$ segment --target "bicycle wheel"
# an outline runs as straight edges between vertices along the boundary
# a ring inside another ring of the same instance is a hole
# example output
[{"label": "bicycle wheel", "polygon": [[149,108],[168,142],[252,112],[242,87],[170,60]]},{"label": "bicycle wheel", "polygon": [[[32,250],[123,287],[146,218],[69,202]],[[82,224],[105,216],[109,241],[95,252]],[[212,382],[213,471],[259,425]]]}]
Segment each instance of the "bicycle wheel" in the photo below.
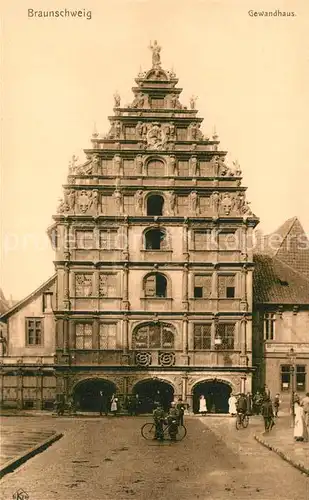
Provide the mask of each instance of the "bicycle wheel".
[{"label": "bicycle wheel", "polygon": [[187,432],[186,427],[182,425],[181,424],[178,428],[178,432],[176,436],[176,440],[179,441],[181,441],[186,436]]},{"label": "bicycle wheel", "polygon": [[239,416],[237,414],[235,422],[236,428],[238,430],[240,429],[241,425],[241,420]]},{"label": "bicycle wheel", "polygon": [[243,419],[242,424],[244,428],[247,428],[249,423],[249,416],[247,415],[245,415]]},{"label": "bicycle wheel", "polygon": [[147,423],[142,426],[141,431],[142,436],[147,440],[151,440],[155,438],[155,424],[153,423]]}]

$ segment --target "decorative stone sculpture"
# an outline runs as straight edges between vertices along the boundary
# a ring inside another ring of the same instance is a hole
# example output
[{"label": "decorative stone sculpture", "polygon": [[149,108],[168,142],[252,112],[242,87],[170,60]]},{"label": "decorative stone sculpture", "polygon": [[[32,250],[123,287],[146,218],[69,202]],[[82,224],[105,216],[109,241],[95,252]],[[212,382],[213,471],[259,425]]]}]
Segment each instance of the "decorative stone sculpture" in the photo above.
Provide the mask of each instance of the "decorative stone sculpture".
[{"label": "decorative stone sculpture", "polygon": [[59,204],[57,208],[57,213],[63,214],[62,213],[68,212],[69,208],[67,204],[63,199],[64,198],[59,198]]},{"label": "decorative stone sculpture", "polygon": [[170,155],[169,158],[169,165],[170,171],[173,175],[177,175],[177,164],[176,157],[174,155]]},{"label": "decorative stone sculpture", "polygon": [[135,208],[136,212],[140,214],[142,212],[143,204],[143,192],[142,190],[138,190],[135,194],[134,199],[135,197]]},{"label": "decorative stone sculpture", "polygon": [[240,165],[238,161],[238,160],[234,161],[233,162],[235,175],[238,176],[239,176],[243,173],[242,172],[240,168]]},{"label": "decorative stone sculpture", "polygon": [[197,176],[199,172],[199,164],[198,160],[196,156],[191,156],[190,160],[191,172],[193,177]]},{"label": "decorative stone sculpture", "polygon": [[143,156],[139,154],[139,155],[136,156],[135,160],[136,170],[137,174],[142,174],[143,172],[144,161]]},{"label": "decorative stone sculpture", "polygon": [[220,193],[216,191],[214,191],[211,196],[212,205],[215,212],[217,213],[219,211],[220,201],[221,200]]},{"label": "decorative stone sculpture", "polygon": [[140,93],[136,93],[136,94],[131,106],[133,108],[143,108],[145,103],[145,98],[144,94]]},{"label": "decorative stone sculpture", "polygon": [[121,99],[119,94],[118,91],[116,91],[113,97],[114,97],[114,102],[115,108],[116,108],[120,107]]},{"label": "decorative stone sculpture", "polygon": [[150,41],[150,44],[149,48],[152,52],[152,67],[155,69],[160,69],[161,67],[161,62],[160,57],[161,47],[158,45],[157,40],[155,40],[153,45],[152,46]]},{"label": "decorative stone sculpture", "polygon": [[69,175],[74,175],[76,172],[76,164],[79,158],[74,155],[72,155],[71,161],[69,163]]},{"label": "decorative stone sculpture", "polygon": [[114,123],[115,136],[116,138],[120,138],[121,137],[122,127],[121,123],[122,122],[118,121]]},{"label": "decorative stone sculpture", "polygon": [[237,192],[235,196],[234,203],[234,208],[237,213],[243,213],[242,210],[244,206],[245,202],[245,197],[244,193],[240,192]]},{"label": "decorative stone sculpture", "polygon": [[229,215],[232,207],[232,201],[231,196],[227,193],[225,193],[222,198],[221,204],[225,215]]},{"label": "decorative stone sculpture", "polygon": [[172,215],[174,215],[174,213],[176,205],[176,196],[174,192],[175,191],[172,191],[168,193],[168,201],[169,213]]},{"label": "decorative stone sculpture", "polygon": [[69,211],[74,212],[75,204],[75,192],[72,188],[71,190],[67,190],[65,193],[65,201],[68,206],[69,210]]},{"label": "decorative stone sculpture", "polygon": [[116,154],[113,159],[113,169],[115,174],[118,175],[119,175],[121,170],[122,160],[120,155]]},{"label": "decorative stone sculpture", "polygon": [[99,174],[100,166],[101,161],[99,155],[95,154],[96,155],[93,155],[91,163],[92,165],[92,173],[95,175]]},{"label": "decorative stone sculpture", "polygon": [[142,132],[143,130],[143,124],[140,120],[136,125],[135,130],[137,138],[141,138],[143,134]]},{"label": "decorative stone sculpture", "polygon": [[79,211],[83,213],[86,213],[90,207],[91,206],[92,198],[92,194],[91,192],[86,190],[83,190],[78,193],[77,202],[77,206]]},{"label": "decorative stone sculpture", "polygon": [[152,123],[147,133],[146,140],[147,138],[147,147],[150,149],[163,149],[163,148],[166,144],[166,137],[164,132],[157,122],[153,123]]},{"label": "decorative stone sculpture", "polygon": [[182,109],[182,106],[176,94],[172,94],[170,97],[170,103],[172,108],[175,109]]},{"label": "decorative stone sculpture", "polygon": [[89,208],[92,207],[94,208],[94,212],[97,213],[99,205],[99,191],[96,189],[92,191]]},{"label": "decorative stone sculpture", "polygon": [[190,101],[190,107],[193,111],[195,108],[196,102],[197,100],[197,96],[191,96]]},{"label": "decorative stone sculpture", "polygon": [[197,214],[198,208],[198,195],[196,191],[192,191],[190,194],[189,198],[190,202],[190,209],[193,214]]},{"label": "decorative stone sculpture", "polygon": [[116,209],[118,213],[122,213],[123,211],[123,198],[121,192],[117,189],[116,189],[113,194],[113,196],[115,200]]}]

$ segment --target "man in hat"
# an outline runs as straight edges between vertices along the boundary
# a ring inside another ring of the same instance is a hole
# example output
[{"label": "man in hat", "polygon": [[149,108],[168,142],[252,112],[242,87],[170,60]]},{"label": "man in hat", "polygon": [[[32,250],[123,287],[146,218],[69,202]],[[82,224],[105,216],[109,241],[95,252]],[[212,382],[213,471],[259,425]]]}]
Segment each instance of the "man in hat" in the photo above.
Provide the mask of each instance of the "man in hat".
[{"label": "man in hat", "polygon": [[163,441],[164,437],[163,424],[165,420],[165,414],[162,406],[161,403],[157,403],[155,408],[153,412],[153,417],[155,425],[155,435],[154,439],[156,440]]},{"label": "man in hat", "polygon": [[172,402],[171,405],[167,418],[167,420],[169,427],[168,431],[171,439],[172,441],[176,441],[176,436],[178,432],[179,418],[179,412],[177,408],[176,407],[176,402]]}]

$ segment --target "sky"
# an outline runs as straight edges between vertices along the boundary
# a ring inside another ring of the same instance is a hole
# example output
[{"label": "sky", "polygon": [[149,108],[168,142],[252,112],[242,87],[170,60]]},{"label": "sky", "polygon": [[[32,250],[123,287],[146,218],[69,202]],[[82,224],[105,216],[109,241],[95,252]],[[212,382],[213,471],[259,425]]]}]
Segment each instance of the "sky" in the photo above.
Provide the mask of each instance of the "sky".
[{"label": "sky", "polygon": [[[243,185],[248,186],[247,197],[255,214],[261,218],[259,229],[266,233],[272,232],[288,218],[298,216],[305,230],[309,234],[308,156],[309,142],[307,135],[307,117],[309,105],[309,73],[308,32],[309,4],[307,0],[78,0],[33,0],[29,4],[15,0],[5,0],[2,9],[2,43],[1,172],[1,244],[0,285],[6,296],[20,299],[29,294],[54,273],[53,252],[45,231],[52,222],[68,171],[68,163],[73,154],[84,160],[83,149],[88,147],[95,122],[99,133],[105,134],[109,128],[107,116],[112,114],[113,95],[117,89],[124,105],[134,99],[131,89],[138,71],[151,68],[150,41],[156,39],[162,48],[161,55],[162,67],[176,72],[182,92],[181,103],[188,106],[191,94],[198,96],[197,107],[204,120],[202,129],[205,134],[211,134],[215,125],[221,141],[221,148],[228,151],[228,161],[238,159],[243,172]],[[28,17],[28,8],[35,10],[79,9],[91,12],[91,18],[51,18]],[[272,17],[250,16],[248,11],[276,10],[296,12],[294,17]]]}]

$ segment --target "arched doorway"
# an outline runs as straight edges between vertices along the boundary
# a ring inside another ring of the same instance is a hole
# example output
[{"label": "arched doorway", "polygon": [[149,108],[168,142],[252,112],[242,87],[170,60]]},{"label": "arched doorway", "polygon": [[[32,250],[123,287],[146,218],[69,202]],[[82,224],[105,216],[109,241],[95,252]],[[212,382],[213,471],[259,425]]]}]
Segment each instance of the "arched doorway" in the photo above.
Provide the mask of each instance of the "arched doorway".
[{"label": "arched doorway", "polygon": [[194,413],[199,413],[199,400],[201,395],[204,395],[206,399],[208,412],[211,413],[228,413],[228,400],[232,391],[232,387],[226,382],[214,379],[203,381],[195,385],[193,389],[193,409]]},{"label": "arched doorway", "polygon": [[82,381],[75,386],[73,394],[74,402],[78,410],[87,412],[96,411],[100,411],[100,391],[102,391],[104,397],[108,405],[110,401],[113,394],[116,393],[116,388],[115,384],[109,381],[102,379],[96,378],[94,379],[89,379]]},{"label": "arched doorway", "polygon": [[134,386],[133,391],[134,395],[138,394],[138,396],[140,403],[140,413],[149,413],[153,411],[156,402],[161,403],[166,412],[169,409],[170,405],[174,398],[174,390],[172,386],[168,383],[164,381],[155,379],[150,379],[143,381],[139,382]]}]

